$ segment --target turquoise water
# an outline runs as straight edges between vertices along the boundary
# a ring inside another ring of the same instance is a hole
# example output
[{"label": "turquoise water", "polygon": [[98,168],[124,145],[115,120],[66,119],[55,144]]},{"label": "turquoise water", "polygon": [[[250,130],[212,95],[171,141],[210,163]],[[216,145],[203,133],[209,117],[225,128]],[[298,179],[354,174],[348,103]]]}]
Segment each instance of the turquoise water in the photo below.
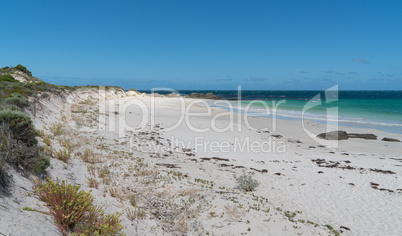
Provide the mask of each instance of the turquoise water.
[{"label": "turquoise water", "polygon": [[[335,124],[336,121],[341,126],[348,126],[366,128],[372,128],[388,132],[397,133],[402,133],[402,91],[337,91],[327,94],[323,91],[287,91],[247,90],[241,92],[241,101],[230,101],[236,107],[239,102],[243,110],[241,112],[245,112],[250,115],[254,115],[272,117],[273,108],[276,108],[276,117],[282,119],[305,119],[325,123]],[[188,94],[193,92],[202,93],[213,93],[220,96],[224,99],[233,99],[238,98],[238,91],[234,90],[209,90],[207,91],[177,91],[182,94]],[[244,110],[248,106],[247,111]]]},{"label": "turquoise water", "polygon": [[[278,118],[299,119],[304,119],[311,120],[323,123],[331,123],[338,122],[339,125],[366,128],[372,128],[388,132],[397,133],[402,133],[402,99],[341,99],[328,103],[317,100],[300,100],[282,99],[283,103],[278,103],[282,100],[263,100],[257,104],[255,101],[241,101],[241,107],[249,106],[247,114],[272,117],[273,109],[276,108],[276,114]],[[303,111],[308,103],[312,104],[312,107]]]}]

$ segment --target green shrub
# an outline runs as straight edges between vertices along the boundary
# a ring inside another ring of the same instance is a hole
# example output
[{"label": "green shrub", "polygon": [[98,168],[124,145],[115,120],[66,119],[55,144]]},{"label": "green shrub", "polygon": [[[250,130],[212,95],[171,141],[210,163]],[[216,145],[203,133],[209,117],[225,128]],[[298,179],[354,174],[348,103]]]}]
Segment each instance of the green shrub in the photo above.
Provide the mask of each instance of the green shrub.
[{"label": "green shrub", "polygon": [[13,93],[17,93],[24,96],[35,95],[36,95],[37,88],[32,84],[28,83],[20,83],[4,82],[0,82],[1,87],[4,92],[5,92],[10,96],[12,96]]},{"label": "green shrub", "polygon": [[19,97],[15,96],[7,98],[4,99],[4,103],[7,105],[14,105],[20,108],[24,108],[28,106],[29,104],[28,100],[24,97],[20,96]]},{"label": "green shrub", "polygon": [[6,67],[0,68],[0,73],[7,73],[11,71],[11,67],[7,66]]},{"label": "green shrub", "polygon": [[44,171],[48,166],[49,168],[50,162],[50,157],[45,154],[46,153],[40,152],[38,157],[33,164],[33,169],[34,173],[40,173]]},{"label": "green shrub", "polygon": [[5,110],[16,111],[20,111],[20,108],[17,106],[16,105],[4,104],[4,106],[3,104],[1,108],[0,106],[0,110]]},{"label": "green shrub", "polygon": [[8,74],[4,75],[1,75],[0,78],[0,82],[7,82],[20,83],[18,80],[14,79],[14,77]]},{"label": "green shrub", "polygon": [[7,176],[4,170],[3,169],[3,165],[1,159],[0,162],[0,192],[1,194],[1,190],[8,186],[7,182],[8,183],[7,179],[8,180]]},{"label": "green shrub", "polygon": [[62,183],[57,182],[47,179],[44,183],[37,182],[33,187],[34,191],[42,201],[46,202],[47,206],[50,210],[51,214],[55,219],[63,233],[64,234],[69,231],[69,229],[74,227],[76,223],[80,221],[83,217],[91,208],[93,202],[93,198],[90,193],[78,190],[81,188],[78,186],[72,186],[71,184],[67,184],[67,181],[62,181]]},{"label": "green shrub", "polygon": [[253,191],[259,186],[259,182],[256,180],[254,180],[251,176],[247,176],[244,172],[243,175],[237,178],[236,179],[237,182],[240,188],[246,191]]},{"label": "green shrub", "polygon": [[26,144],[29,146],[38,144],[36,138],[37,132],[33,125],[33,124],[29,116],[28,116],[22,112],[18,111],[5,109],[6,110],[0,110],[0,124],[4,123],[8,125],[11,133],[12,133],[13,138]]},{"label": "green shrub", "polygon": [[28,75],[28,76],[32,76],[31,70],[30,72],[26,67],[25,67],[20,64],[19,64],[13,68],[17,70],[18,70]]},{"label": "green shrub", "polygon": [[0,166],[2,166],[6,163],[24,168],[25,170],[32,171],[36,173],[42,172],[48,167],[50,163],[50,159],[48,157],[41,153],[39,146],[35,145],[28,145],[27,143],[20,141],[15,138],[13,133],[8,123],[0,123]]},{"label": "green shrub", "polygon": [[30,84],[20,83],[8,83],[4,89],[6,93],[7,91],[8,96],[13,96],[11,95],[15,93],[18,94],[25,96],[30,96],[35,94],[35,88],[31,88]]},{"label": "green shrub", "polygon": [[35,87],[31,84],[27,83],[23,83],[22,87],[29,90],[35,90]]},{"label": "green shrub", "polygon": [[59,182],[58,180],[54,182],[48,178],[46,181],[42,182],[36,181],[33,188],[38,197],[47,204],[51,214],[55,219],[63,235],[67,235],[71,230],[77,235],[118,235],[123,228],[121,224],[120,213],[105,215],[105,214],[101,207],[93,205],[94,199],[90,193],[80,190],[80,186],[73,186],[65,181]]}]

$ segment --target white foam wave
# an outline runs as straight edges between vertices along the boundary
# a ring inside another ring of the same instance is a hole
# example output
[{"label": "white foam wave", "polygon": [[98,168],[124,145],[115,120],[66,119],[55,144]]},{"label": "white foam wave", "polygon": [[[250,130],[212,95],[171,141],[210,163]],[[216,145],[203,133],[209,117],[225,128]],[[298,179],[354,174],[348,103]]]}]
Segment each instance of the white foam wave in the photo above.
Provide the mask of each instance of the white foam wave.
[{"label": "white foam wave", "polygon": [[[237,105],[232,106],[238,110],[247,115],[259,116],[270,117],[272,118],[275,113],[277,118],[285,117],[283,118],[301,119],[321,121],[330,122],[347,123],[364,125],[373,126],[401,127],[402,127],[402,123],[398,123],[394,121],[386,122],[382,120],[368,119],[355,117],[335,116],[336,115],[320,114],[305,112],[304,115],[301,111],[297,111],[278,109],[275,110],[271,109],[266,110],[266,109],[254,107],[250,107],[246,113],[244,103],[243,106],[238,107]],[[229,107],[221,106],[220,107],[227,108]]]}]

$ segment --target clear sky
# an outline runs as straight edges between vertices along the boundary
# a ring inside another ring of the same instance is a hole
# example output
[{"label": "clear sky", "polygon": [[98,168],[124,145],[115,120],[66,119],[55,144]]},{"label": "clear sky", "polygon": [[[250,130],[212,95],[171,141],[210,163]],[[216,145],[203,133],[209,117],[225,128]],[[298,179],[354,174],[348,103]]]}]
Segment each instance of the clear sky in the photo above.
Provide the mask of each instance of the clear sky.
[{"label": "clear sky", "polygon": [[55,84],[76,85],[98,84],[103,85],[117,85],[126,88],[149,89],[155,87],[170,87],[176,89],[236,89],[239,84],[245,89],[275,90],[279,89],[306,90],[325,89],[336,84],[343,90],[355,89],[360,90],[402,90],[402,0],[292,0],[268,0],[264,1],[248,0],[177,0],[105,1],[76,0],[24,1],[13,0],[0,2],[0,67],[21,64],[33,72],[34,76]]}]

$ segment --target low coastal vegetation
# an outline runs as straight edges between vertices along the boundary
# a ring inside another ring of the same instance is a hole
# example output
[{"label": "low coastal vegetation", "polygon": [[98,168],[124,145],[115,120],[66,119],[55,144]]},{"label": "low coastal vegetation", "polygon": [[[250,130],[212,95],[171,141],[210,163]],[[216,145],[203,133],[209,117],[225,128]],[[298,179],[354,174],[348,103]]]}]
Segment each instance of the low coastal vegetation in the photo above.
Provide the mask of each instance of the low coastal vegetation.
[{"label": "low coastal vegetation", "polygon": [[25,67],[21,65],[16,66],[0,68],[0,188],[4,192],[8,182],[7,168],[14,168],[21,171],[27,171],[36,174],[43,173],[50,163],[50,158],[44,153],[44,148],[38,145],[37,137],[40,133],[36,130],[30,117],[24,113],[24,109],[28,108],[30,104],[29,97],[34,97],[38,95],[37,91],[51,91],[51,88],[58,87],[40,81],[39,79],[32,77],[32,73]]},{"label": "low coastal vegetation", "polygon": [[23,66],[20,64],[16,65],[18,66],[13,67],[5,66],[7,67],[0,68],[0,74],[5,74],[16,73],[14,72],[19,71],[27,75],[28,76],[32,76],[32,72],[28,70],[25,66]]},{"label": "low coastal vegetation", "polygon": [[41,173],[50,165],[50,158],[44,153],[44,149],[38,145],[36,138],[38,136],[38,132],[33,125],[30,117],[20,111],[7,107],[0,110],[0,182],[3,189],[7,184],[6,165],[27,171],[31,171],[34,173]]},{"label": "low coastal vegetation", "polygon": [[18,80],[14,79],[14,77],[8,74],[4,74],[6,75],[1,75],[0,78],[0,82],[10,82],[14,83],[19,82]]},{"label": "low coastal vegetation", "polygon": [[[54,136],[42,135],[41,136],[46,147],[39,146],[36,138],[40,135],[33,125],[31,118],[24,112],[27,110],[34,110],[39,98],[44,98],[54,94],[60,95],[64,92],[69,92],[81,87],[76,87],[60,86],[47,83],[37,78],[32,76],[32,72],[24,66],[20,64],[16,66],[7,66],[0,69],[0,168],[0,185],[3,189],[7,183],[6,165],[10,165],[28,171],[35,173],[41,173],[49,166],[50,160],[49,156],[57,158],[65,162],[71,157],[71,149],[74,147],[67,141],[62,142],[63,150],[54,150],[51,144],[51,140],[56,136],[63,134],[60,124],[56,123],[49,126]],[[121,87],[110,86],[105,89],[112,89],[116,91],[124,91]],[[90,86],[84,88],[99,88],[99,86]]]},{"label": "low coastal vegetation", "polygon": [[259,182],[251,177],[250,175],[245,175],[247,174],[243,173],[244,174],[238,177],[235,176],[235,178],[238,184],[241,189],[247,191],[247,192],[252,191],[253,191],[259,186]]},{"label": "low coastal vegetation", "polygon": [[70,90],[71,88],[67,86],[59,86],[47,83],[35,77],[33,77],[31,72],[25,67],[21,65],[18,65],[14,67],[6,67],[0,68],[0,101],[3,105],[8,103],[3,99],[17,97],[21,99],[28,99],[28,97],[36,98],[41,92],[50,92],[59,94],[65,90]]},{"label": "low coastal vegetation", "polygon": [[69,184],[65,181],[59,182],[57,179],[56,183],[49,179],[43,182],[37,181],[33,187],[35,193],[41,200],[45,202],[63,235],[68,235],[71,231],[76,235],[123,235],[119,233],[123,227],[121,224],[120,213],[110,214],[106,215],[102,208],[93,204],[94,199],[90,192],[86,192],[80,189],[80,187]]}]

